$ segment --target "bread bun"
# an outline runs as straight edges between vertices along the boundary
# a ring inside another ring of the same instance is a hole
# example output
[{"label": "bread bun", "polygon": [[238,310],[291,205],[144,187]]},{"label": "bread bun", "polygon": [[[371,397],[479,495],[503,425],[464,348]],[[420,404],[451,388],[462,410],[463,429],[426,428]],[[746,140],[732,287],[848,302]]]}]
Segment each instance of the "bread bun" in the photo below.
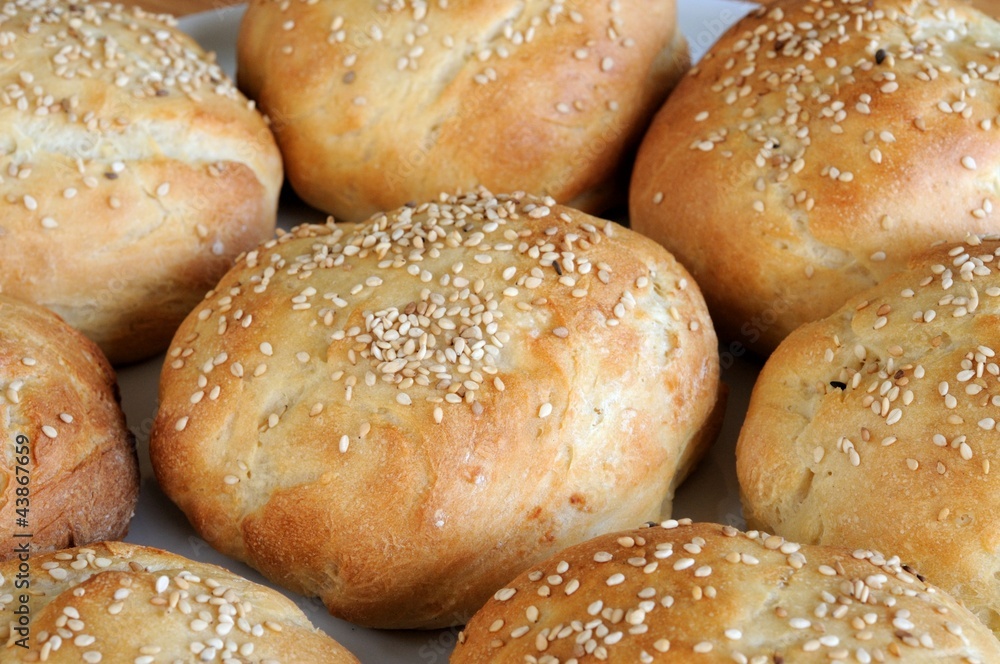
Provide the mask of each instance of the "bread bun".
[{"label": "bread bun", "polygon": [[628,0],[624,2],[553,3],[548,0],[475,0],[417,3],[328,0],[283,3],[255,0],[249,5],[239,36],[239,82],[272,120],[292,184],[302,199],[342,220],[359,221],[379,211],[434,198],[441,191],[471,190],[479,184],[497,191],[527,190],[596,213],[622,197],[628,179],[621,177],[651,117],[688,65],[687,46],[677,27],[675,0]]},{"label": "bread bun", "polygon": [[631,227],[665,244],[702,284],[711,312],[723,334],[761,352],[769,352],[798,325],[831,314],[847,299],[907,265],[907,260],[941,238],[960,240],[968,233],[1000,229],[1000,217],[993,215],[1000,170],[1000,125],[996,119],[1000,94],[993,69],[1000,37],[1000,24],[958,0],[934,2],[776,0],[735,25],[683,81],[659,113],[640,150],[630,193]]},{"label": "bread bun", "polygon": [[1000,348],[1000,328],[997,324],[1000,241],[971,238],[963,244],[946,244],[912,262],[911,268],[852,299],[832,316],[805,326],[788,337],[773,354],[760,375],[738,443],[738,474],[748,523],[799,541],[890,550],[922,571],[931,582],[956,595],[995,631],[1000,629],[1000,513],[999,432],[993,429],[1000,397],[999,369],[993,348]]},{"label": "bread bun", "polygon": [[0,458],[0,560],[13,556],[17,546],[27,542],[31,551],[41,551],[124,537],[138,498],[139,472],[134,440],[120,407],[116,376],[96,345],[47,310],[0,294],[0,441],[5,446]]},{"label": "bread bun", "polygon": [[959,663],[1000,661],[1000,642],[952,597],[925,583],[896,559],[869,551],[799,545],[759,531],[744,534],[731,527],[682,521],[599,537],[562,552],[517,577],[494,595],[461,634],[451,664],[546,662],[734,662],[744,664],[855,662]]},{"label": "bread bun", "polygon": [[114,363],[138,360],[164,350],[179,323],[230,266],[235,256],[273,234],[278,193],[282,180],[280,156],[264,120],[195,42],[174,28],[173,20],[110,4],[43,0],[8,3],[0,21],[0,59],[7,63],[0,75],[0,290],[50,308],[97,343]]},{"label": "bread bun", "polygon": [[[125,543],[110,542],[33,557],[30,562],[30,589],[15,587],[20,562],[13,560],[0,564],[0,609],[8,619],[0,621],[0,642],[5,643],[3,662],[11,664],[43,661],[49,664],[187,662],[279,662],[319,664],[357,664],[358,660],[335,641],[316,630],[295,604],[275,591],[249,581],[222,568],[189,560],[165,551]],[[18,647],[18,609],[25,605],[20,598],[26,595],[30,621],[27,648]]]},{"label": "bread bun", "polygon": [[720,413],[716,338],[699,292],[686,273],[660,246],[628,230],[543,199],[478,193],[381,214],[362,224],[306,225],[249,253],[180,327],[161,377],[161,402],[151,437],[151,456],[159,483],[210,544],[294,591],[320,596],[334,614],[359,624],[382,627],[430,627],[463,623],[494,590],[526,566],[565,546],[638,519],[658,518],[684,473],[714,436],[712,415]]}]

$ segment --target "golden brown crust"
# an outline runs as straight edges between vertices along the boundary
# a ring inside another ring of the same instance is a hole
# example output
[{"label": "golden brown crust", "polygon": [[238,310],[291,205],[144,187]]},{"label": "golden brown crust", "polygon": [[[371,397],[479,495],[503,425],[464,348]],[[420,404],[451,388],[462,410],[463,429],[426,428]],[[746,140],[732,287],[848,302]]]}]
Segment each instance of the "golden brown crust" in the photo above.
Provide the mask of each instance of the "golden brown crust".
[{"label": "golden brown crust", "polygon": [[[0,649],[7,664],[43,661],[58,664],[89,662],[166,662],[217,661],[280,662],[288,664],[357,664],[357,660],[334,640],[316,630],[293,602],[271,589],[253,583],[222,568],[189,560],[165,551],[116,541],[32,557],[29,590],[15,588],[18,561],[0,562],[0,609],[6,617],[0,623]],[[29,649],[18,647],[14,643],[20,636],[8,619],[20,605],[21,594],[27,594],[31,620]]]},{"label": "golden brown crust", "polygon": [[303,2],[251,1],[239,35],[239,82],[270,117],[286,161],[290,181],[306,202],[353,222],[408,202],[430,200],[441,191],[473,190],[479,184],[497,191],[527,190],[588,211],[599,211],[611,201],[623,198],[615,178],[660,104],[688,65],[687,46],[677,29],[675,0],[634,0],[566,5],[538,0],[453,0],[443,9],[437,2],[412,5],[368,0]]},{"label": "golden brown crust", "polygon": [[[16,545],[28,540],[32,551],[44,551],[125,536],[138,497],[139,473],[134,440],[120,407],[115,375],[98,347],[49,311],[0,294],[0,441],[4,442],[0,457],[0,560],[12,557]],[[18,502],[19,476],[29,477],[27,504]],[[28,464],[21,462],[22,435],[27,440]],[[29,540],[15,539],[15,533],[31,533]],[[16,527],[18,517],[27,519],[26,527]]]},{"label": "golden brown crust", "polygon": [[872,547],[895,552],[922,571],[934,583],[955,594],[995,630],[1000,628],[1000,527],[995,516],[1000,506],[1000,478],[995,470],[1000,451],[992,424],[1000,402],[997,364],[990,349],[1000,347],[1000,333],[995,314],[1000,287],[996,257],[1000,241],[971,238],[962,245],[946,244],[913,261],[910,269],[859,295],[830,317],[802,327],[779,346],[761,373],[738,444],[738,472],[748,521],[802,541]]},{"label": "golden brown crust", "polygon": [[0,22],[0,29],[11,36],[0,49],[19,64],[0,73],[0,185],[4,194],[0,198],[0,286],[6,293],[50,307],[98,343],[114,363],[137,360],[163,350],[177,325],[241,252],[272,235],[282,174],[279,154],[264,120],[193,40],[176,30],[171,19],[103,4],[77,5],[50,0],[40,3],[16,3]]},{"label": "golden brown crust", "polygon": [[1000,24],[962,3],[950,0],[937,3],[888,0],[871,3],[781,0],[736,24],[682,82],[659,113],[641,147],[630,193],[632,227],[665,244],[703,285],[710,308],[722,333],[766,353],[799,324],[831,314],[844,300],[898,270],[933,241],[997,228],[994,206],[1000,127],[995,121],[998,90],[994,67]]},{"label": "golden brown crust", "polygon": [[385,214],[363,224],[305,226],[250,253],[180,327],[161,378],[161,402],[151,439],[151,455],[160,484],[210,543],[294,590],[321,596],[334,614],[365,625],[424,627],[462,623],[494,589],[524,566],[564,546],[627,523],[658,517],[680,479],[676,471],[711,442],[699,435],[718,399],[718,358],[715,336],[699,293],[681,266],[656,244],[628,230],[544,200],[482,193]]},{"label": "golden brown crust", "polygon": [[545,662],[741,662],[822,664],[830,661],[877,662],[885,661],[966,663],[998,661],[1000,646],[992,634],[952,597],[924,583],[893,559],[874,552],[799,545],[761,532],[741,533],[732,527],[681,521],[599,537],[564,551],[525,572],[497,592],[465,628],[450,661],[454,664]]}]

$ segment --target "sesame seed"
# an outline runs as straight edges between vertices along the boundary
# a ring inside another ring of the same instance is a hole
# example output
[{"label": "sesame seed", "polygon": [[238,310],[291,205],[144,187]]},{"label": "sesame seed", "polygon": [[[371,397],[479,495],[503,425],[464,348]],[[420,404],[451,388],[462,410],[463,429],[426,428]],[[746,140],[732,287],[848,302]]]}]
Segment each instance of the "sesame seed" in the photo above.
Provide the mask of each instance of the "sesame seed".
[{"label": "sesame seed", "polygon": [[42,426],[42,431],[45,436],[51,439],[55,439],[58,435],[58,431],[53,427],[49,425]]},{"label": "sesame seed", "polygon": [[614,61],[612,57],[606,56],[601,61],[600,67],[603,72],[607,72],[611,70],[614,66]]},{"label": "sesame seed", "polygon": [[615,573],[606,580],[606,584],[609,586],[614,586],[619,585],[625,581],[625,575],[620,573]]},{"label": "sesame seed", "polygon": [[676,571],[680,571],[685,570],[691,567],[695,564],[695,560],[691,558],[681,558],[674,563],[673,568]]},{"label": "sesame seed", "polygon": [[964,156],[961,160],[962,166],[969,170],[977,170],[977,164],[974,158],[970,156]]},{"label": "sesame seed", "polygon": [[545,418],[549,416],[552,412],[552,406],[550,402],[545,402],[540,406],[538,413],[538,418]]}]

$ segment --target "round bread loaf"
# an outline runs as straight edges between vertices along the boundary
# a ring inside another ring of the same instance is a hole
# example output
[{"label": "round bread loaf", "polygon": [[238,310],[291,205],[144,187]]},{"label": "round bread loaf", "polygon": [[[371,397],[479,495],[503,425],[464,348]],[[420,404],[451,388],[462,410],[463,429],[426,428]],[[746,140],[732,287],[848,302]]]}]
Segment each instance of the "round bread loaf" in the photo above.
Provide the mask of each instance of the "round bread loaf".
[{"label": "round bread loaf", "polygon": [[[29,572],[23,572],[23,561],[0,562],[0,610],[6,617],[0,624],[0,642],[5,643],[3,662],[13,664],[44,661],[51,664],[189,662],[227,662],[337,664],[357,664],[358,660],[332,639],[315,629],[295,604],[277,592],[247,580],[217,566],[200,563],[157,549],[116,542],[109,542],[32,557]],[[18,579],[30,579],[30,587],[17,586]],[[20,615],[28,615],[29,626],[19,621]],[[28,647],[19,647],[21,638]],[[26,614],[17,611],[27,606]]]},{"label": "round bread loaf", "polygon": [[675,0],[633,0],[563,4],[546,0],[459,0],[411,3],[367,0],[321,0],[314,2],[252,1],[246,13],[239,38],[239,82],[271,118],[292,186],[306,202],[353,222],[412,201],[432,200],[441,191],[471,190],[479,184],[497,191],[526,190],[595,213],[623,196],[634,149],[651,118],[688,65],[687,47],[677,27]]},{"label": "round bread loaf", "polygon": [[968,233],[1000,229],[1000,218],[992,216],[1000,179],[1000,124],[996,120],[1000,91],[996,60],[1000,47],[1000,24],[958,0],[934,2],[778,0],[735,25],[683,81],[659,113],[640,150],[630,193],[631,226],[665,245],[698,279],[721,333],[759,351],[769,352],[798,325],[831,314],[847,299],[907,265],[907,260],[940,239],[960,240]]},{"label": "round bread loaf", "polygon": [[295,591],[320,596],[334,614],[360,624],[383,627],[429,627],[464,623],[494,590],[526,566],[567,545],[668,510],[675,485],[711,439],[719,387],[716,337],[696,285],[664,249],[625,228],[540,199],[478,193],[381,214],[362,224],[307,225],[264,245],[241,260],[182,325],[168,354],[160,385],[161,403],[151,437],[152,460],[160,484],[209,543]]},{"label": "round bread loaf", "polygon": [[235,256],[274,234],[277,197],[282,180],[280,156],[264,120],[195,42],[175,29],[172,19],[104,3],[73,3],[61,0],[9,1],[0,15],[0,60],[10,64],[0,70],[0,288],[7,293],[49,307],[97,343],[113,363],[137,360],[164,350],[178,324],[231,265]]},{"label": "round bread loaf", "polygon": [[738,473],[748,523],[799,541],[890,550],[921,570],[930,581],[956,595],[994,630],[1000,630],[1000,474],[993,467],[1000,458],[1000,436],[995,420],[1000,420],[1000,367],[994,349],[1000,349],[1000,272],[997,268],[1000,241],[970,238],[963,245],[947,244],[914,261],[910,269],[855,297],[830,317],[802,327],[780,344],[760,375],[738,443]]},{"label": "round bread loaf", "polygon": [[744,534],[729,526],[693,524],[687,520],[603,536],[568,549],[517,577],[494,595],[462,632],[451,664],[546,662],[735,662],[744,664],[825,663],[832,661],[983,664],[1000,660],[1000,644],[985,626],[952,597],[925,583],[916,572],[877,552],[795,544],[780,537],[755,531]]},{"label": "round bread loaf", "polygon": [[4,445],[0,458],[0,560],[11,557],[19,545],[28,544],[31,551],[48,550],[124,537],[138,498],[139,472],[134,438],[126,426],[114,373],[98,347],[49,311],[0,294],[0,440]]}]

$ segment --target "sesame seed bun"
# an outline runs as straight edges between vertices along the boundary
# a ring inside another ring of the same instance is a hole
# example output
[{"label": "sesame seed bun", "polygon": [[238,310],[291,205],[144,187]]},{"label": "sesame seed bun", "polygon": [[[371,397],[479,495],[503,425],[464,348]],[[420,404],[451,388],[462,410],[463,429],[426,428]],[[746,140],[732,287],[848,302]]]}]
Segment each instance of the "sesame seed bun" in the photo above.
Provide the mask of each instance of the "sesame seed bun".
[{"label": "sesame seed bun", "polygon": [[283,3],[259,0],[250,2],[238,41],[239,83],[272,120],[292,185],[304,200],[342,220],[359,221],[379,211],[434,198],[441,191],[471,190],[480,184],[496,191],[525,190],[594,213],[622,199],[636,145],[656,110],[688,66],[687,46],[677,27],[675,0],[554,3],[547,0],[458,0],[414,3],[331,0]]},{"label": "sesame seed bun", "polygon": [[1000,629],[1000,477],[1000,431],[995,430],[1000,395],[999,370],[994,349],[1000,349],[1000,334],[995,315],[1000,295],[1000,241],[971,238],[961,244],[945,244],[911,263],[911,267],[856,297],[831,316],[798,329],[781,344],[765,366],[756,385],[737,447],[737,468],[748,523],[799,541],[891,550],[925,574],[930,581],[956,595],[995,630]]},{"label": "sesame seed bun", "polygon": [[273,234],[278,193],[282,180],[280,156],[264,120],[196,43],[176,29],[172,19],[108,4],[45,0],[7,3],[0,24],[0,90],[0,155],[4,155],[0,180],[0,290],[47,306],[98,344],[113,363],[131,362],[163,351],[179,323],[230,266],[235,257]]},{"label": "sesame seed bun", "polygon": [[[128,429],[120,406],[115,374],[97,346],[46,309],[0,294],[0,442],[4,446],[0,459],[0,561],[15,555],[15,547],[27,542],[34,552],[124,537],[136,504],[139,490],[139,473],[134,437]],[[31,534],[31,538],[19,538],[15,535]],[[18,526],[18,519],[25,519],[24,526]],[[25,503],[24,487],[29,494]]]},{"label": "sesame seed bun", "polygon": [[[227,662],[337,664],[357,664],[358,660],[332,639],[316,630],[293,602],[273,590],[251,582],[220,567],[196,562],[162,550],[116,542],[108,542],[32,557],[30,590],[15,588],[18,562],[0,563],[0,610],[13,620],[0,621],[0,642],[5,643],[3,662],[10,664],[44,661],[53,664],[152,664],[156,662]],[[27,594],[30,611],[30,637],[27,649],[13,645],[22,636],[14,631],[21,594]]]},{"label": "sesame seed bun", "polygon": [[744,534],[731,527],[682,521],[604,536],[568,549],[522,574],[496,593],[461,634],[451,664],[535,662],[542,664],[589,662],[735,662],[740,664],[825,663],[830,661],[986,664],[1000,659],[1000,645],[989,631],[953,598],[924,582],[894,559],[869,551],[799,545],[758,531]]},{"label": "sesame seed bun", "polygon": [[934,241],[1000,229],[1000,218],[993,214],[1000,171],[1000,124],[997,119],[1000,24],[960,1],[920,2],[885,0],[880,2],[779,0],[737,23],[682,82],[660,111],[640,149],[630,193],[631,226],[668,247],[704,287],[707,301],[722,334],[766,354],[800,324],[829,315],[852,296],[900,269]]},{"label": "sesame seed bun", "polygon": [[296,591],[320,596],[334,614],[357,623],[382,627],[431,627],[462,623],[502,584],[526,566],[569,544],[668,511],[675,485],[713,437],[720,408],[716,337],[696,286],[663,248],[626,229],[542,199],[480,193],[392,211],[360,224],[307,225],[264,245],[241,260],[179,329],[161,378],[161,402],[151,437],[151,457],[160,484],[210,544]]}]

